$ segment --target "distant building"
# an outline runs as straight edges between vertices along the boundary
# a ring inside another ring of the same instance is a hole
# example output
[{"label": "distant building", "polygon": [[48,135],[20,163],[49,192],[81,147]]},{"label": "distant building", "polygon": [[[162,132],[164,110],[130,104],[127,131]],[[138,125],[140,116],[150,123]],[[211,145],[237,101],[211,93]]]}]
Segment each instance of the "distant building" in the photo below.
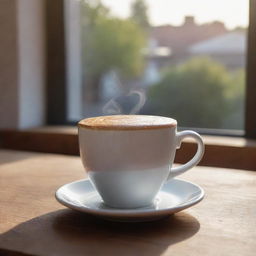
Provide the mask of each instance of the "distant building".
[{"label": "distant building", "polygon": [[156,83],[161,79],[159,70],[163,67],[162,66],[168,65],[169,61],[171,58],[172,54],[172,50],[170,47],[162,46],[158,46],[158,41],[153,38],[151,38],[148,43],[148,47],[143,52],[146,59],[147,59],[143,77],[142,80],[142,85],[143,87],[147,87],[151,85],[152,84]]},{"label": "distant building", "polygon": [[183,62],[189,58],[190,54],[189,50],[191,46],[195,44],[214,37],[225,35],[228,31],[225,26],[222,22],[215,22],[199,25],[195,21],[194,16],[188,16],[184,18],[184,23],[180,26],[165,25],[153,27],[151,29],[150,37],[150,41],[147,54],[146,55],[148,58],[147,65],[145,71],[144,80],[145,84],[149,85],[156,82],[160,79],[160,70],[171,65],[176,65]]},{"label": "distant building", "polygon": [[179,26],[166,25],[154,27],[152,29],[150,37],[156,40],[158,47],[169,47],[172,51],[173,55],[177,55],[182,54],[182,55],[186,52],[188,47],[198,42],[217,36],[222,35],[228,32],[223,23],[217,21],[212,23],[205,24],[199,25],[195,23],[194,17],[190,16],[185,17],[183,25]]},{"label": "distant building", "polygon": [[242,32],[232,32],[219,36],[208,39],[190,46],[188,50],[191,56],[205,55],[210,57],[218,61],[230,69],[234,69],[241,68],[245,66],[246,46],[246,33],[241,31]]},{"label": "distant building", "polygon": [[161,52],[161,50],[170,54],[148,54],[148,64],[146,68],[145,77],[149,78],[147,81],[144,77],[144,81],[149,84],[160,79],[160,70],[166,67],[182,63],[192,56],[200,56],[205,55],[210,57],[226,66],[227,68],[232,69],[242,68],[245,66],[246,44],[246,30],[242,29],[235,31],[230,31],[226,29],[224,23],[216,21],[215,22],[199,25],[195,21],[194,16],[185,17],[183,25],[179,26],[166,25],[154,27],[151,28],[150,40],[155,43],[151,45],[149,52],[154,53]]}]

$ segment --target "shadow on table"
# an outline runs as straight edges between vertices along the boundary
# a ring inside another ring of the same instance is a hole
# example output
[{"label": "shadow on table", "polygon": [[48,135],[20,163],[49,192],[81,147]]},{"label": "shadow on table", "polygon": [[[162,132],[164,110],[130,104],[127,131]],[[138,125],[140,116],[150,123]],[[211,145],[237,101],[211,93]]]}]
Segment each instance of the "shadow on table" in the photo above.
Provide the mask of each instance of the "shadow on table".
[{"label": "shadow on table", "polygon": [[43,215],[25,222],[2,234],[0,238],[0,247],[30,254],[51,255],[145,255],[152,256],[161,255],[169,246],[189,238],[195,234],[199,229],[200,225],[196,218],[186,213],[182,212],[161,220],[153,222],[137,223],[122,223],[108,222],[92,216],[67,209],[60,210]]},{"label": "shadow on table", "polygon": [[15,162],[27,159],[33,157],[33,153],[29,152],[23,152],[14,150],[6,149],[1,149],[0,156],[0,166],[6,164]]}]

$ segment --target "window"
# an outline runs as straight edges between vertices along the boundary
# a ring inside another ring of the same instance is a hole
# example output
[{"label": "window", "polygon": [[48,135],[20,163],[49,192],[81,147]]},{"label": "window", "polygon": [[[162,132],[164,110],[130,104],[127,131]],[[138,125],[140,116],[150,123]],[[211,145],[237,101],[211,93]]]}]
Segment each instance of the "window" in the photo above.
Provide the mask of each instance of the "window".
[{"label": "window", "polygon": [[[248,107],[252,105],[247,86],[247,98],[245,98],[246,73],[248,86],[254,73],[249,71],[253,64],[253,54],[249,53],[246,61],[248,26],[248,19],[249,1],[238,0],[234,1],[205,1],[199,0],[191,2],[183,1],[154,1],[146,0],[142,1],[84,0],[66,0],[63,6],[63,33],[65,44],[65,82],[61,86],[64,93],[62,107],[58,106],[63,114],[62,122],[74,122],[85,117],[108,114],[131,114],[135,113],[171,116],[179,120],[179,125],[185,127],[216,129],[238,130],[242,131],[253,125],[248,125]],[[249,27],[249,52],[253,51],[252,46],[253,36]],[[251,11],[256,1],[251,0]],[[245,122],[245,105],[247,106]],[[251,21],[250,27],[254,26]]]}]

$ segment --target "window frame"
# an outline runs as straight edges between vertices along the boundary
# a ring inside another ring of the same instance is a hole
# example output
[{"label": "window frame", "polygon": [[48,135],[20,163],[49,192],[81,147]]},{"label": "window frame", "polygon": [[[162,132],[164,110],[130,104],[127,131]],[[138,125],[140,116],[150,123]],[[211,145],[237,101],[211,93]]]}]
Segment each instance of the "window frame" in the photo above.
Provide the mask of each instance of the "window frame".
[{"label": "window frame", "polygon": [[256,139],[256,120],[255,116],[256,110],[256,71],[255,73],[256,67],[256,11],[256,0],[249,0],[249,23],[248,30],[247,53],[247,59],[246,76],[245,111],[245,138],[252,138]]},{"label": "window frame", "polygon": [[66,121],[67,102],[66,98],[67,94],[66,89],[67,84],[66,71],[66,64],[65,33],[64,12],[64,8],[65,0],[45,0],[46,30],[46,123],[50,125],[55,125],[57,124],[62,125],[66,124],[67,120]]},{"label": "window frame", "polygon": [[[46,113],[48,125],[52,125],[69,124],[73,125],[76,123],[68,122],[67,117],[67,90],[66,61],[67,61],[65,49],[65,31],[64,8],[65,0],[46,0],[46,44],[47,48],[46,69],[46,73],[47,77],[46,81],[47,109]],[[238,131],[211,129],[206,129],[202,128],[198,129],[201,133],[213,135],[237,136],[256,139],[256,120],[255,116],[256,106],[256,74],[255,70],[256,66],[256,39],[256,0],[249,0],[249,21],[247,37],[246,72],[245,99],[245,128],[244,132]]]}]

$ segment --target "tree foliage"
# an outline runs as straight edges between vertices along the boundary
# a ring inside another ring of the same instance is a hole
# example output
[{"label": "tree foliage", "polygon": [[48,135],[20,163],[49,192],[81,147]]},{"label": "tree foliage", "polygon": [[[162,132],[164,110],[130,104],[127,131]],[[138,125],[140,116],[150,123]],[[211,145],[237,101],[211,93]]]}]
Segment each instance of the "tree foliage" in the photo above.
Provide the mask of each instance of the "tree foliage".
[{"label": "tree foliage", "polygon": [[85,70],[84,70],[87,88],[92,95],[92,100],[97,101],[100,89],[100,82],[103,75],[110,71],[115,70],[121,76],[126,78],[138,75],[143,71],[143,58],[141,54],[141,50],[145,44],[145,39],[140,27],[129,19],[122,19],[111,16],[109,10],[98,1],[83,0],[82,3],[82,14],[83,48],[83,59]]},{"label": "tree foliage", "polygon": [[143,44],[143,39],[139,30],[132,22],[115,18],[108,19],[104,18],[99,18],[94,27],[87,35],[88,37],[84,48],[85,64],[89,75],[101,75],[113,69],[117,70],[125,76],[131,76],[138,75],[142,69],[143,64],[140,52]]},{"label": "tree foliage", "polygon": [[100,1],[94,6],[87,1],[83,1],[82,9],[83,11],[83,24],[82,22],[84,49],[84,60],[88,75],[93,76],[99,76],[113,69],[117,70],[125,76],[132,76],[137,75],[142,71],[143,65],[143,59],[141,55],[141,50],[145,43],[140,28],[129,20],[122,19],[111,17],[107,8],[103,6]]},{"label": "tree foliage", "polygon": [[[180,66],[172,67],[166,70],[161,81],[153,86],[149,92],[149,101],[153,107],[152,112],[162,115],[175,117],[179,121],[179,125],[186,127],[223,128],[240,128],[243,108],[242,104],[243,100],[243,90],[244,86],[243,73],[239,72],[231,75],[222,65],[207,58],[194,58],[189,60]],[[235,115],[238,119],[238,123],[232,115],[237,114],[240,109],[240,121],[239,116]]]},{"label": "tree foliage", "polygon": [[225,119],[224,117],[223,124],[223,128],[232,129],[244,129],[244,121],[245,89],[245,72],[242,68],[241,70],[238,70],[230,75],[230,81],[227,88],[226,92],[226,102],[228,106],[228,114]]},{"label": "tree foliage", "polygon": [[145,0],[136,0],[132,3],[131,8],[131,19],[137,24],[145,31],[149,30],[150,24],[147,12],[147,6],[144,1]]}]

